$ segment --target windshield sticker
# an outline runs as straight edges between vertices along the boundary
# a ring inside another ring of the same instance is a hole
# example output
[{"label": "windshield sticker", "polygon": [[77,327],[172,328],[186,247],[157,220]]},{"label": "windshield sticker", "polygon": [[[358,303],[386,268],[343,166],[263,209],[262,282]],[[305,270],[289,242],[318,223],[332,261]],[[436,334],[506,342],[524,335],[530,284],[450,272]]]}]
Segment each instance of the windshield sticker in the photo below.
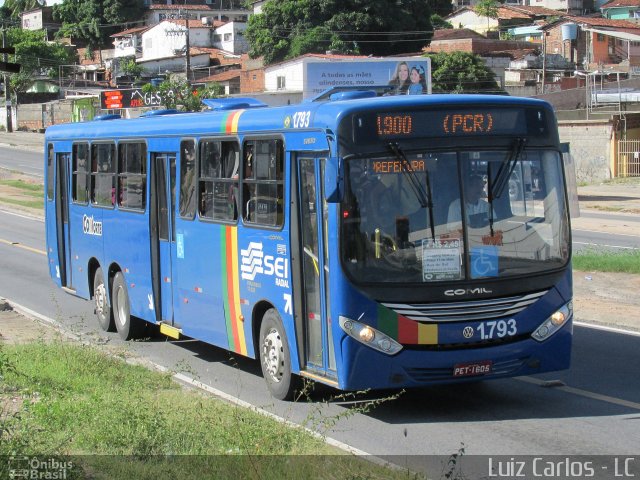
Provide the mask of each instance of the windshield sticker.
[{"label": "windshield sticker", "polygon": [[498,247],[494,246],[479,246],[477,247],[472,247],[470,252],[471,258],[471,278],[492,277],[498,277]]},{"label": "windshield sticker", "polygon": [[423,281],[430,281],[455,280],[461,279],[462,272],[461,269],[461,253],[460,249],[461,245],[460,240],[456,239],[450,240],[423,240],[422,245],[422,263]]}]

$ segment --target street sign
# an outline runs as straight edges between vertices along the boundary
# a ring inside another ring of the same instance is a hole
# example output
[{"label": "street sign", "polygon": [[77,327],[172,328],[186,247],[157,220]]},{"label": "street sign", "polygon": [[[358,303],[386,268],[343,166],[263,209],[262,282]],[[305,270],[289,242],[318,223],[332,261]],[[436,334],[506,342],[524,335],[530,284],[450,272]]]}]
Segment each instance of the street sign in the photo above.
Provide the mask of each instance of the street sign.
[{"label": "street sign", "polygon": [[0,47],[0,54],[15,54],[15,48],[13,47]]},{"label": "street sign", "polygon": [[11,73],[19,73],[20,71],[20,64],[5,62],[0,61],[0,71]]}]

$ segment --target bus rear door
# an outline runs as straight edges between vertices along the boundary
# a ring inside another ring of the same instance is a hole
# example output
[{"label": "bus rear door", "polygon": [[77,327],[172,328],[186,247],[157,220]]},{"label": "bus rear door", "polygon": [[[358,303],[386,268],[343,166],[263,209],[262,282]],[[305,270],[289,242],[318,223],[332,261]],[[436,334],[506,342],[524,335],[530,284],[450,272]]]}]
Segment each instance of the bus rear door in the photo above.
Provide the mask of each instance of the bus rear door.
[{"label": "bus rear door", "polygon": [[175,193],[176,153],[172,152],[156,153],[152,151],[151,156],[150,234],[151,248],[151,268],[153,292],[153,303],[156,314],[156,321],[162,321],[170,325],[174,325],[174,314],[173,310],[174,300],[174,281],[173,268],[176,258],[175,231]]},{"label": "bus rear door", "polygon": [[301,156],[298,161],[300,228],[300,248],[302,260],[302,287],[300,295],[302,302],[302,321],[305,334],[304,365],[307,374],[313,378],[313,374],[319,375],[325,382],[332,383],[336,376],[335,353],[332,339],[328,289],[329,271],[329,250],[327,246],[327,218],[328,210],[322,190],[325,159]]}]

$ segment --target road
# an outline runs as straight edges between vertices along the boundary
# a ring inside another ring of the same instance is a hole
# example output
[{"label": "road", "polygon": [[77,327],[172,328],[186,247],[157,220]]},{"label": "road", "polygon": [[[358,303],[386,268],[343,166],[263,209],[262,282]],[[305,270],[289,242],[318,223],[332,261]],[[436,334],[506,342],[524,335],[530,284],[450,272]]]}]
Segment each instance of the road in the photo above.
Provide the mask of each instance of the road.
[{"label": "road", "polygon": [[[399,398],[364,412],[359,401],[332,399],[333,391],[320,386],[312,398],[328,402],[282,403],[268,396],[257,362],[232,356],[224,351],[196,341],[171,341],[156,339],[146,342],[122,342],[116,334],[106,334],[100,331],[94,318],[91,303],[69,295],[54,287],[47,273],[42,221],[0,212],[0,295],[56,320],[92,340],[119,346],[167,368],[184,372],[201,382],[295,422],[311,426],[324,419],[328,423],[324,434],[376,456],[395,456],[392,461],[419,470],[424,467],[425,455],[451,455],[464,445],[466,455],[637,455],[640,451],[640,384],[637,372],[640,336],[576,326],[572,368],[568,371],[537,377],[526,377],[465,385],[433,387],[404,393]],[[398,392],[378,392],[361,398],[383,398]]]},{"label": "road", "polygon": [[13,171],[24,173],[36,177],[43,178],[43,154],[27,150],[21,150],[13,148],[0,146],[0,168],[4,168]]}]

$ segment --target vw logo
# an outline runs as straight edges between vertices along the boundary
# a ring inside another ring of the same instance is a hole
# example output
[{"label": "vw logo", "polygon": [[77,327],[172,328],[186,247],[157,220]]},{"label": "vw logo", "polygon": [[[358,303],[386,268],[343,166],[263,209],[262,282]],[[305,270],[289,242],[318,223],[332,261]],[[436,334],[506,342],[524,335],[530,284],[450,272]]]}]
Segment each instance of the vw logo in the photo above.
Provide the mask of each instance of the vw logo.
[{"label": "vw logo", "polygon": [[473,327],[469,326],[468,326],[463,329],[463,336],[468,339],[469,338],[473,337],[474,333],[474,331]]}]

